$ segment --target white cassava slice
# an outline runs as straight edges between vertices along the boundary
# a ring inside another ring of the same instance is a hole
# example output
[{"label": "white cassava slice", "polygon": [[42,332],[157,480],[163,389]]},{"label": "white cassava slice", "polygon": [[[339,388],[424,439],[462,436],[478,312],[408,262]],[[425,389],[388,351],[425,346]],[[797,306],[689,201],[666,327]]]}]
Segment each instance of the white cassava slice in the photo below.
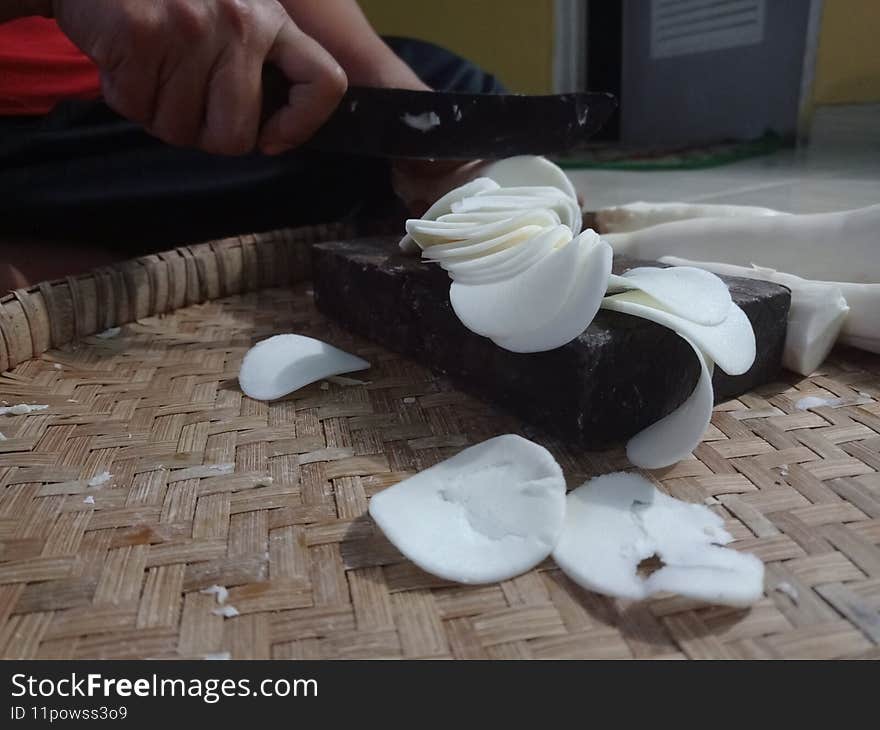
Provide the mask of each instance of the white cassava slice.
[{"label": "white cassava slice", "polygon": [[565,481],[559,465],[543,447],[514,435],[503,435],[474,446],[372,497],[369,506],[370,515],[386,536],[403,554],[425,571],[445,579],[465,583],[485,583],[508,579],[531,569],[549,555],[559,536],[565,512]]},{"label": "white cassava slice", "polygon": [[563,306],[554,318],[538,329],[516,333],[505,338],[494,339],[495,343],[506,350],[519,353],[533,353],[555,349],[564,345],[581,335],[591,323],[601,305],[612,264],[612,248],[589,229],[581,234],[575,242],[581,246],[581,262],[577,279]]},{"label": "white cassava slice", "polygon": [[705,325],[718,325],[728,316],[732,300],[727,285],[716,275],[700,268],[684,266],[666,268],[652,267],[640,267],[629,270],[620,276],[612,275],[609,282],[609,290],[640,290],[657,300],[671,313],[697,323]]},{"label": "white cassava slice", "polygon": [[[788,287],[791,297],[783,356],[784,368],[809,376],[823,362],[846,327],[852,327],[860,316],[863,323],[871,322],[874,332],[880,335],[880,318],[876,314],[880,309],[880,285],[853,284],[815,281],[756,266],[748,267],[712,262],[695,262],[666,256],[661,261],[672,264],[698,267],[715,273],[773,282]],[[873,299],[867,306],[859,308],[860,300],[853,296],[853,303],[843,289],[868,290],[871,286],[875,291]]]},{"label": "white cassava slice", "polygon": [[718,325],[701,325],[667,311],[660,302],[641,291],[630,291],[607,297],[602,304],[603,308],[628,314],[650,320],[669,328],[691,341],[726,373],[734,376],[747,372],[754,362],[756,351],[755,335],[750,322],[740,307],[732,302],[727,317]]},{"label": "white cassava slice", "polygon": [[694,344],[689,341],[700,363],[700,376],[694,391],[676,410],[646,428],[631,438],[627,445],[627,458],[636,466],[647,469],[659,469],[675,463],[687,457],[700,442],[710,422],[714,401],[714,394],[711,377],[712,371],[711,364]]},{"label": "white cassava slice", "polygon": [[331,376],[368,369],[371,365],[364,360],[316,339],[294,334],[284,334],[272,337],[257,344],[247,352],[243,360],[239,376],[239,383],[245,395],[257,400],[273,400],[284,396],[310,384]]},{"label": "white cassava slice", "polygon": [[537,225],[524,225],[496,237],[477,242],[469,240],[467,245],[459,245],[450,248],[449,252],[440,253],[439,249],[447,249],[446,245],[437,245],[427,248],[423,253],[422,257],[424,261],[438,263],[444,268],[450,264],[477,259],[483,259],[507,251],[515,250],[523,243],[542,231],[544,227]]},{"label": "white cassava slice", "polygon": [[[577,193],[568,176],[556,165],[547,159],[539,156],[521,155],[500,160],[489,165],[483,170],[483,174],[496,182],[501,186],[510,187],[529,185],[551,186],[559,189],[573,199],[577,200]],[[578,229],[575,234],[579,233]]]},{"label": "white cassava slice", "polygon": [[[566,513],[562,534],[553,552],[553,557],[565,574],[584,588],[619,598],[640,600],[667,590],[716,604],[747,606],[759,600],[763,593],[763,563],[753,556],[722,547],[733,540],[723,527],[723,519],[704,506],[686,503],[659,492],[650,482],[635,474],[617,473],[597,477],[568,494]],[[639,576],[638,568],[641,561],[657,557],[663,565],[648,577]]]},{"label": "white cassava slice", "polygon": [[528,238],[519,245],[481,257],[462,261],[448,261],[441,265],[455,281],[471,284],[484,284],[515,276],[523,272],[560,245],[572,240],[571,230],[566,226],[561,226],[533,229]]},{"label": "white cassava slice", "polygon": [[446,255],[471,255],[476,252],[469,249],[484,242],[515,231],[525,225],[552,226],[561,224],[558,216],[551,209],[535,209],[522,212],[501,220],[482,223],[464,224],[411,219],[406,222],[406,229],[423,249],[431,247],[430,256],[439,259]]},{"label": "white cassava slice", "polygon": [[466,224],[485,223],[508,219],[511,215],[510,211],[489,211],[487,212],[459,213],[452,213],[443,215],[433,220],[442,223],[454,223],[462,225]]},{"label": "white cassava slice", "polygon": [[553,209],[559,216],[562,222],[572,228],[580,228],[583,216],[577,201],[556,188],[531,186],[502,188],[477,194],[458,201],[452,205],[453,213],[485,212],[517,210],[533,207],[544,207]]},{"label": "white cassava slice", "polygon": [[451,191],[440,198],[427,210],[423,216],[426,219],[435,219],[441,216],[452,212],[453,205],[467,197],[486,192],[499,189],[498,183],[486,176],[482,176],[471,181]]},{"label": "white cassava slice", "polygon": [[469,284],[453,281],[450,290],[450,301],[457,316],[467,328],[478,334],[495,339],[512,335],[518,332],[534,330],[549,322],[560,310],[568,297],[577,276],[580,246],[573,240],[566,245],[554,250],[525,271],[514,277],[487,284]]},{"label": "white cassava slice", "polygon": [[[437,200],[423,215],[423,219],[434,220],[443,215],[450,213],[452,204],[465,197],[484,191],[495,189],[499,187],[497,183],[485,177],[480,177],[451,191]],[[403,252],[415,252],[420,249],[408,232],[400,242],[399,246]]]}]

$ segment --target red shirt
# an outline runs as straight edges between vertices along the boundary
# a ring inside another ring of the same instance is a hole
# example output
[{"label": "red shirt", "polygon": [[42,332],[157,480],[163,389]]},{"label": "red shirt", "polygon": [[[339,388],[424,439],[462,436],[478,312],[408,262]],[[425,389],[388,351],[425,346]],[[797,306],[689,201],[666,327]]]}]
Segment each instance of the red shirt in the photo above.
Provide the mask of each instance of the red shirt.
[{"label": "red shirt", "polygon": [[66,99],[93,99],[100,95],[99,75],[96,66],[67,39],[52,19],[29,17],[0,24],[0,116],[42,115],[47,113],[60,101]]}]

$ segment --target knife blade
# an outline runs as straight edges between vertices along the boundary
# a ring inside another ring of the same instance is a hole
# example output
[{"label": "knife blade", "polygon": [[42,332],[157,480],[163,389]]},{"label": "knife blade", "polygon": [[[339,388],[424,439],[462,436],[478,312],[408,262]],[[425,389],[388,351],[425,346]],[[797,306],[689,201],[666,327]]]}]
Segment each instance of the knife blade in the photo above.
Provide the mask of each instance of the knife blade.
[{"label": "knife blade", "polygon": [[[612,94],[591,92],[536,96],[499,94],[473,94],[359,87],[350,87],[334,113],[305,146],[323,152],[380,157],[422,159],[496,159],[522,154],[557,155],[569,153],[583,146],[605,123],[618,105]],[[268,66],[264,75],[264,120],[287,103],[289,83],[274,67]]]}]

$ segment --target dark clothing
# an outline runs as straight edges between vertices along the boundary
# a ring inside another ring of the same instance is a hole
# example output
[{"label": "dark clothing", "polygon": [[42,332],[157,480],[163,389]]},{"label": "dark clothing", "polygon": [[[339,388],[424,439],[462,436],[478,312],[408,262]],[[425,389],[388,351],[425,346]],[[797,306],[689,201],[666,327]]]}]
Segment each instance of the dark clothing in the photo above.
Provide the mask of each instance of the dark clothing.
[{"label": "dark clothing", "polygon": [[[101,102],[64,102],[45,118],[0,119],[0,234],[85,242],[117,248],[135,254],[190,242],[285,227],[348,219],[396,209],[387,160],[332,156],[299,149],[274,158],[257,154],[236,158],[214,156],[194,150],[171,147],[147,135],[140,127],[120,118]],[[499,82],[469,62],[434,45],[415,40],[390,38],[387,43],[434,89],[484,93],[503,92]]]}]

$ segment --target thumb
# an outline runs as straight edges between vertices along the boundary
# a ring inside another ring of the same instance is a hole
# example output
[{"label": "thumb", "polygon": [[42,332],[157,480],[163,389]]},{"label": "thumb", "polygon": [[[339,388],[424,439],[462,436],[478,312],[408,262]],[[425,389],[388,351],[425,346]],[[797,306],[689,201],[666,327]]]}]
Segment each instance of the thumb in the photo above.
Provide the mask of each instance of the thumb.
[{"label": "thumb", "polygon": [[272,62],[283,72],[290,84],[288,104],[271,116],[264,124],[260,134],[259,147],[265,154],[277,154],[298,146],[308,140],[332,114],[347,89],[347,78],[342,68],[326,50],[288,19],[281,28],[266,60]]}]

